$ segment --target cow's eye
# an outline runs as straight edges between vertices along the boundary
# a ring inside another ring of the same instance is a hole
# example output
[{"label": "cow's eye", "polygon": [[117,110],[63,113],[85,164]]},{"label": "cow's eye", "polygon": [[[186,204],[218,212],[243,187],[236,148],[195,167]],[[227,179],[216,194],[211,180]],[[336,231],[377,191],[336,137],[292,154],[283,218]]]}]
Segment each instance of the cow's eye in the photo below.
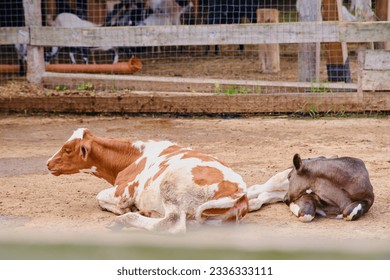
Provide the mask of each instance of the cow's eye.
[{"label": "cow's eye", "polygon": [[66,147],[64,151],[66,151],[64,152],[68,154],[71,153],[71,149],[67,148]]}]

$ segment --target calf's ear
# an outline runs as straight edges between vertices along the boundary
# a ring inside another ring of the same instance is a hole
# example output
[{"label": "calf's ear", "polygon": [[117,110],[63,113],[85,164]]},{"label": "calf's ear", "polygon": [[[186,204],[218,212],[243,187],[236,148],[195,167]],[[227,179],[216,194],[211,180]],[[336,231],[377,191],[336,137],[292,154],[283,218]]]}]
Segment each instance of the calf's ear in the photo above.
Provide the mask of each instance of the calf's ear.
[{"label": "calf's ear", "polygon": [[80,152],[82,160],[87,161],[90,151],[91,150],[90,145],[87,144],[89,143],[83,143],[80,147]]},{"label": "calf's ear", "polygon": [[297,172],[298,173],[302,171],[303,166],[301,158],[299,154],[295,154],[293,158],[293,163],[294,167]]}]

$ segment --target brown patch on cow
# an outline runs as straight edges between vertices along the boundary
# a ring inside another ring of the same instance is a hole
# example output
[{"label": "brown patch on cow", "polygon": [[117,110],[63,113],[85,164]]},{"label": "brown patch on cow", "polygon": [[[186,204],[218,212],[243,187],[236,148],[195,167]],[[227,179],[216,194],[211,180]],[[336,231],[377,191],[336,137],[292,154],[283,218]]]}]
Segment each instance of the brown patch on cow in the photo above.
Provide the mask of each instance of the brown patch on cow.
[{"label": "brown patch on cow", "polygon": [[150,185],[152,181],[152,178],[149,178],[146,182],[144,186],[144,189],[147,189]]},{"label": "brown patch on cow", "polygon": [[171,154],[179,151],[182,149],[180,146],[176,145],[172,145],[162,151],[159,155],[160,156]]},{"label": "brown patch on cow", "polygon": [[185,153],[181,158],[181,159],[196,158],[202,160],[200,161],[209,162],[218,162],[224,165],[223,162],[222,162],[214,157],[213,157],[209,155],[204,154],[200,152],[192,150],[189,150],[185,152]]},{"label": "brown patch on cow", "polygon": [[239,221],[243,218],[244,218],[247,213],[248,213],[249,209],[249,204],[247,195],[244,195],[236,202],[235,207],[237,210],[237,220]]},{"label": "brown patch on cow", "polygon": [[138,175],[145,169],[146,162],[146,158],[144,158],[137,164],[134,163],[129,166],[119,173],[115,183],[116,183],[117,186],[116,191],[114,195],[116,197],[123,195],[125,189],[129,182],[133,182],[137,176]]},{"label": "brown patch on cow", "polygon": [[159,168],[160,168],[158,172],[153,176],[153,181],[157,179],[168,167],[170,165],[166,164],[169,162],[166,160],[165,160],[159,164]]},{"label": "brown patch on cow", "polygon": [[193,182],[201,186],[206,186],[218,183],[222,181],[224,176],[222,172],[218,169],[213,167],[203,166],[197,166],[193,168],[192,167]]},{"label": "brown patch on cow", "polygon": [[224,180],[226,181],[223,181],[218,184],[218,188],[214,195],[212,199],[218,199],[222,197],[232,197],[239,192],[238,184],[228,181]]},{"label": "brown patch on cow", "polygon": [[237,222],[241,220],[248,212],[249,203],[248,205],[248,199],[246,195],[244,195],[239,199],[237,200],[233,207],[229,208],[222,208],[208,209],[202,212],[202,217],[204,217],[210,219],[216,219],[221,220],[224,222]]},{"label": "brown patch on cow", "polygon": [[114,197],[122,196],[127,185],[126,183],[122,183],[124,184],[117,185],[115,192]]},{"label": "brown patch on cow", "polygon": [[224,214],[231,208],[218,208],[216,209],[208,209],[202,212],[202,216],[205,217],[210,217],[219,216]]},{"label": "brown patch on cow", "polygon": [[130,197],[134,197],[136,189],[137,187],[138,189],[139,183],[140,182],[136,181],[134,182],[130,185],[128,187],[129,192],[130,196]]}]

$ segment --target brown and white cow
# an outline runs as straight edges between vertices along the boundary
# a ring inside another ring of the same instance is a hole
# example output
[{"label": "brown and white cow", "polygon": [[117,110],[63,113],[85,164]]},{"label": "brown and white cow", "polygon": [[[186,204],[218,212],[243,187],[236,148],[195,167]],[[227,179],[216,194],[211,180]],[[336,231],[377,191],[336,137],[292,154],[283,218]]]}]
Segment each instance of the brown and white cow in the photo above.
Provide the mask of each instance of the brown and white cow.
[{"label": "brown and white cow", "polygon": [[114,223],[118,227],[125,226],[172,232],[182,232],[186,230],[186,219],[192,219],[199,223],[221,223],[227,221],[239,222],[248,212],[248,200],[246,194],[246,185],[241,176],[214,157],[200,153],[189,148],[183,148],[169,141],[162,141],[132,142],[128,140],[105,139],[92,135],[88,129],[81,128],[75,131],[61,149],[48,160],[47,165],[52,175],[71,174],[81,172],[90,173],[109,182],[113,187],[101,191],[97,196],[98,203],[104,209],[120,215],[116,219]]},{"label": "brown and white cow", "polygon": [[[73,133],[60,150],[48,160],[47,165],[52,175],[71,174],[82,172],[91,174],[104,179],[113,186],[100,192],[97,196],[98,203],[104,209],[119,215],[112,224],[113,227],[132,227],[141,228],[153,231],[182,232],[186,231],[186,220],[192,220],[198,223],[219,224],[225,222],[239,222],[248,212],[248,206],[247,187],[241,176],[216,158],[191,149],[181,147],[169,141],[149,141],[145,142],[102,138],[92,135],[88,129],[80,128]],[[276,175],[262,185],[254,185],[249,192],[250,199],[249,208],[252,211],[259,209],[263,204],[282,200],[287,190],[288,182],[287,178],[288,172],[284,171]],[[281,197],[280,189],[285,189]]]},{"label": "brown and white cow", "polygon": [[293,163],[294,167],[288,177],[289,181],[289,188],[285,200],[291,211],[303,222],[309,222],[313,220],[316,214],[323,216],[333,217],[350,221],[359,219],[365,213],[369,210],[374,201],[374,195],[368,172],[363,161],[359,159],[350,157],[330,158],[321,157],[302,160],[297,153],[293,158]]}]

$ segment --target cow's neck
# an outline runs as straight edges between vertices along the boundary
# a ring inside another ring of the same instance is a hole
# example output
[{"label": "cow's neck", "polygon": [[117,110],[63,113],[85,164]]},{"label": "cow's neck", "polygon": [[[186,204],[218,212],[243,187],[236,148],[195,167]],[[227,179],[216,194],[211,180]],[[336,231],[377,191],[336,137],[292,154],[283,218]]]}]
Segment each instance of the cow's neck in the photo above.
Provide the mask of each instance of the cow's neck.
[{"label": "cow's neck", "polygon": [[141,152],[136,148],[132,145],[131,141],[113,139],[109,139],[94,137],[91,148],[92,152],[91,155],[91,159],[96,167],[96,172],[92,173],[96,176],[104,179],[113,185],[119,172],[120,172],[134,162],[141,156]]}]

